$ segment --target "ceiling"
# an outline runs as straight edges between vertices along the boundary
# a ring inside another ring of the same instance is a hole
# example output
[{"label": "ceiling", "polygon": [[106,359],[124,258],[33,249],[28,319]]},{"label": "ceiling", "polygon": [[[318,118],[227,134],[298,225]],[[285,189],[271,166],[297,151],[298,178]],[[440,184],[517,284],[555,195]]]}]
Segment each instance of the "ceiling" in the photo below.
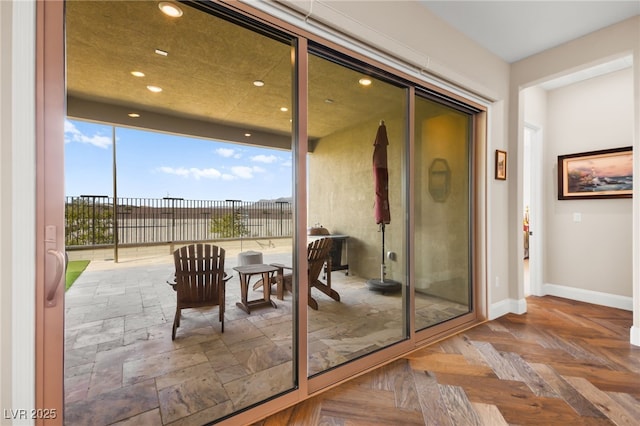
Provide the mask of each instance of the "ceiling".
[{"label": "ceiling", "polygon": [[[187,5],[182,6],[184,14],[179,18],[170,18],[160,12],[156,1],[68,1],[66,8],[66,29],[68,114],[72,117],[227,141],[256,144],[285,149],[291,148],[292,48],[288,42],[250,31]],[[597,1],[541,2],[421,1],[424,5],[494,53],[511,62],[635,15],[640,11],[640,2]],[[323,59],[311,57],[308,95],[310,140],[316,139],[374,117],[384,117],[390,101],[397,98],[393,85],[375,84],[363,98],[362,89],[355,83],[362,74]],[[146,85],[162,86],[162,93],[150,93]],[[131,75],[134,70],[144,71],[145,77],[138,78]],[[266,84],[259,89],[251,83],[260,79]],[[164,50],[168,55],[155,54],[154,49]],[[139,118],[129,118],[127,113],[139,113]]]},{"label": "ceiling", "polygon": [[[68,115],[73,117],[228,141],[291,149],[293,84],[292,47],[289,40],[270,37],[247,29],[188,5],[181,5],[183,16],[174,19],[161,13],[156,1],[68,1],[66,9],[66,30]],[[308,87],[309,133],[311,142],[336,131],[375,117],[384,117],[391,103],[397,108],[397,87],[377,81],[363,93],[363,87],[357,83],[363,74],[311,55]],[[162,87],[161,93],[150,92],[148,85]],[[131,71],[143,71],[144,77],[134,77]],[[260,88],[253,85],[256,79],[265,83]],[[138,113],[140,117],[130,118],[128,113]],[[156,54],[156,49],[161,50],[167,54]]]},{"label": "ceiling", "polygon": [[[158,2],[140,1],[103,1],[97,2],[69,1],[66,8],[66,36],[68,108],[70,116],[108,121],[117,124],[166,130],[163,126],[174,127],[176,123],[191,120],[185,127],[199,128],[194,122],[217,123],[230,139],[241,139],[248,129],[241,124],[252,121],[251,133],[261,130],[282,135],[290,133],[290,113],[279,111],[280,107],[291,108],[290,61],[290,47],[227,22],[190,7],[183,6],[183,17],[170,18],[159,11]],[[259,89],[251,84],[256,78],[270,83]],[[155,93],[147,89],[148,85],[161,87],[163,92]],[[133,77],[132,71],[143,71],[144,77]],[[130,118],[127,113],[138,113],[140,117]],[[250,56],[233,54],[236,52],[249,52]],[[156,49],[163,51],[166,55],[156,53]],[[266,98],[273,104],[267,107]]]},{"label": "ceiling", "polygon": [[622,1],[609,0],[605,1],[442,1],[419,0],[432,12],[455,28],[507,62],[514,62],[640,14],[640,0]]}]

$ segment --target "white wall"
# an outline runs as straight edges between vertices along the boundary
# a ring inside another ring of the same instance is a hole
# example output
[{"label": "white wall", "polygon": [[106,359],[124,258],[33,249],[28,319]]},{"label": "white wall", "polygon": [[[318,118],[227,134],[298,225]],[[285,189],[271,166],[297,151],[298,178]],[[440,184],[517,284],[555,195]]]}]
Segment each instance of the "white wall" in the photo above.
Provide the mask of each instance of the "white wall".
[{"label": "white wall", "polygon": [[[0,408],[8,410],[21,408],[28,409],[35,407],[35,198],[35,2],[0,2],[0,218]],[[13,424],[32,424],[34,420],[26,419]]]},{"label": "white wall", "polygon": [[[1,202],[0,207],[0,341],[10,343],[0,345],[0,407],[11,407],[11,324],[12,320],[10,303],[11,297],[11,286],[5,283],[10,282],[10,276],[11,265],[10,258],[5,257],[8,246],[4,242],[9,239],[5,236],[11,228],[11,220],[9,203]],[[0,2],[0,51],[2,55],[0,59],[0,200],[4,200],[10,193],[10,143],[10,122],[8,118],[10,110],[10,61],[5,52],[10,52],[11,28],[11,2]]]},{"label": "white wall", "polygon": [[539,87],[535,86],[523,90],[522,95],[524,98],[524,117],[525,123],[533,125],[540,129],[545,129],[547,125],[547,92]]},{"label": "white wall", "polygon": [[[543,169],[548,177],[544,190],[546,210],[545,280],[547,284],[628,297],[628,309],[631,309],[632,285],[632,199],[596,200],[557,200],[558,187],[555,178],[557,171],[557,156],[582,152],[631,146],[633,142],[633,69],[627,69],[548,92],[548,125],[546,135],[546,146]],[[581,222],[574,222],[573,214],[581,214]]]}]

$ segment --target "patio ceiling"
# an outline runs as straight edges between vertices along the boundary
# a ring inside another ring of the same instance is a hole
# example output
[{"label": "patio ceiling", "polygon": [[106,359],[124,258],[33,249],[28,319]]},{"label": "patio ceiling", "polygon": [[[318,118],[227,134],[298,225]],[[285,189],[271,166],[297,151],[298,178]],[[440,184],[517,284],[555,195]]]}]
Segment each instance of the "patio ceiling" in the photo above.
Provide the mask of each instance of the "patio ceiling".
[{"label": "patio ceiling", "polygon": [[[157,1],[109,1],[101,2],[69,1],[66,8],[66,31],[68,116],[76,118],[235,142],[256,144],[285,149],[291,148],[292,70],[292,49],[288,44],[279,42],[181,3],[183,14],[180,18],[170,18],[160,12]],[[314,75],[319,77],[309,81],[309,115],[314,118],[309,124],[309,135],[312,140],[383,114],[387,101],[396,95],[381,85],[371,92],[371,100],[364,106],[355,92],[363,90],[357,83],[358,73],[323,60],[316,60]],[[146,88],[148,84],[162,87],[162,93],[153,93]],[[130,74],[135,70],[144,72],[146,77],[135,77]],[[259,88],[253,85],[253,80],[262,80],[266,84]],[[166,57],[155,53],[155,48],[167,52]],[[139,113],[140,118],[129,118],[128,113]],[[281,112],[280,107],[290,108],[287,112]],[[252,133],[250,141],[244,133]]]}]

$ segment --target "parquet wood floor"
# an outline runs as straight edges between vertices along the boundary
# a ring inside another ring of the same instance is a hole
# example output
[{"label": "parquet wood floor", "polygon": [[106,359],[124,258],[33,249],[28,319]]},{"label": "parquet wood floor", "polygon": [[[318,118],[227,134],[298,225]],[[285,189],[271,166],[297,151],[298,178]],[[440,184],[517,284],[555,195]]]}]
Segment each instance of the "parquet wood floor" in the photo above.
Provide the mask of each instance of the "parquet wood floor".
[{"label": "parquet wood floor", "polygon": [[528,298],[528,313],[521,315],[510,314],[437,343],[267,418],[255,425],[261,426],[288,425],[453,425],[640,425],[640,348],[629,344],[629,331],[633,321],[631,312],[547,296]]}]

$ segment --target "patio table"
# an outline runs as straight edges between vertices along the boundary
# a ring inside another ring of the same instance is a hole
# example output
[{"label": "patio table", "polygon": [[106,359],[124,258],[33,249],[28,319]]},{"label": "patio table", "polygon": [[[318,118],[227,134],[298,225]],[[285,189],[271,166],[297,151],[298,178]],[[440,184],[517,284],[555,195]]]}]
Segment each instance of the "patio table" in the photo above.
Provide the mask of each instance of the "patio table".
[{"label": "patio table", "polygon": [[[237,266],[232,269],[238,272],[241,290],[241,301],[236,303],[236,306],[250,315],[252,308],[267,306],[271,306],[277,309],[277,305],[271,299],[271,279],[278,270],[277,266],[265,264],[251,264],[249,265]],[[254,275],[261,275],[263,286],[263,299],[248,300],[248,293],[250,277]]]}]

